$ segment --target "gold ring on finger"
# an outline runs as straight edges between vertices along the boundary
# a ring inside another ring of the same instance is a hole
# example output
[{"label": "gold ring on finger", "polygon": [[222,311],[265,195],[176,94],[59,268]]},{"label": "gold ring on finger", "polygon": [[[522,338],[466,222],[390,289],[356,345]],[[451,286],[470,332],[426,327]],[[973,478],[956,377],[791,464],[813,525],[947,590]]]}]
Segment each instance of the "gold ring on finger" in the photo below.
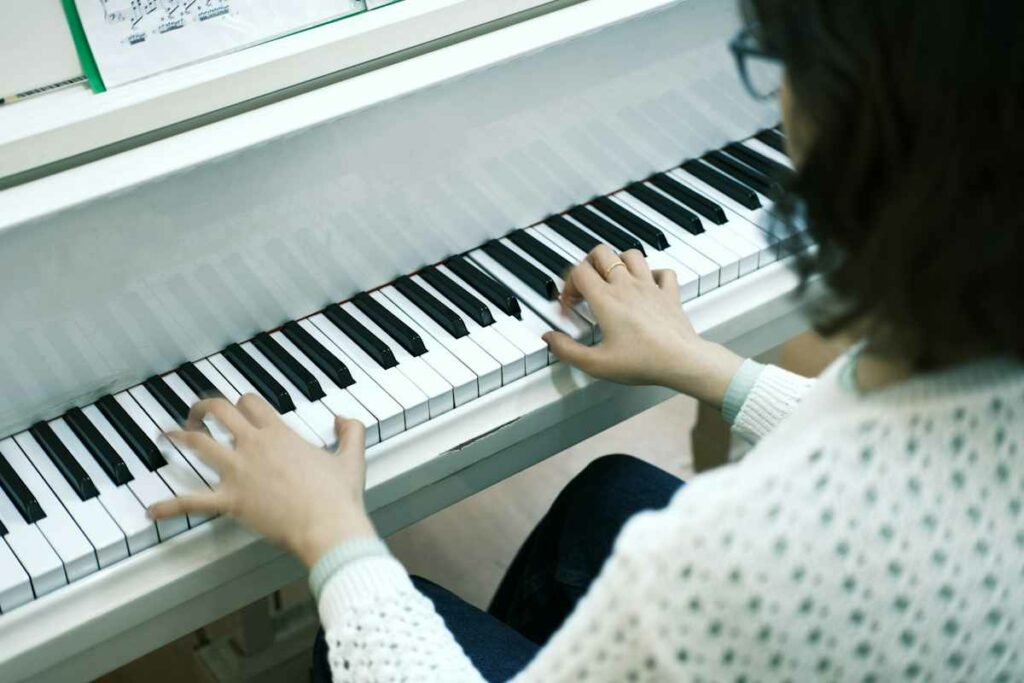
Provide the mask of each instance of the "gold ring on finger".
[{"label": "gold ring on finger", "polygon": [[610,267],[606,269],[605,274],[605,278],[607,279],[615,268],[620,267],[625,267],[625,263],[622,261],[618,261],[610,266]]}]

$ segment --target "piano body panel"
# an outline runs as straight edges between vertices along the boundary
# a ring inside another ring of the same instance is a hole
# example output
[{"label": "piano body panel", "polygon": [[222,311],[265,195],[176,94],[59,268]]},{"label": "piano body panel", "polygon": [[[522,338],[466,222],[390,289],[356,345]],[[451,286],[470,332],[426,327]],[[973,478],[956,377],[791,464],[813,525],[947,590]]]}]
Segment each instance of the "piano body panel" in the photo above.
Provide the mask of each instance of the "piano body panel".
[{"label": "piano body panel", "polygon": [[[54,167],[62,168],[189,129],[347,78],[358,72],[463,39],[463,33],[482,33],[580,0],[432,0],[428,3],[396,3],[385,10],[365,13],[183,67],[107,91],[101,98],[83,86],[18,103],[20,107],[0,109],[0,189],[54,172]],[[60,24],[51,28],[62,31],[65,17],[59,16]]]},{"label": "piano body panel", "polygon": [[[89,680],[247,604],[303,576],[304,570],[293,558],[230,521],[221,517],[0,617],[0,680]],[[596,380],[559,363],[463,406],[461,413],[450,413],[369,449],[367,503],[381,534],[389,535],[670,397],[673,393],[656,387],[627,387]],[[749,354],[764,352],[807,327],[802,303],[793,297],[798,281],[788,262],[778,262],[686,305],[699,332]]]},{"label": "piano body panel", "polygon": [[732,0],[591,0],[222,121],[0,192],[0,387],[0,432],[8,433],[192,359],[350,295],[519,227],[775,122],[776,110],[746,102],[724,43],[738,20]]}]

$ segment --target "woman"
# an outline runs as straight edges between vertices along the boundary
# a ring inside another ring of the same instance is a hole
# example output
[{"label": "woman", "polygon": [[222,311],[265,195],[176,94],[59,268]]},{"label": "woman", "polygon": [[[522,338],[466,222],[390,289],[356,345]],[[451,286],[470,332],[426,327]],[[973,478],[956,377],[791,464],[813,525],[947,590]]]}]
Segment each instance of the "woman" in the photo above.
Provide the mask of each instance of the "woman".
[{"label": "woman", "polygon": [[[641,255],[599,248],[571,272],[563,299],[586,298],[605,333],[600,345],[588,349],[557,333],[547,340],[560,358],[598,376],[622,382],[663,384],[720,407],[734,428],[759,442],[742,462],[696,478],[681,491],[672,477],[627,458],[602,459],[572,483],[517,557],[487,616],[426,583],[420,592],[378,539],[363,507],[362,428],[341,420],[338,457],[319,452],[288,431],[263,401],[247,396],[237,406],[208,400],[195,407],[196,420],[211,413],[235,434],[236,450],[224,449],[199,431],[174,435],[221,470],[220,490],[154,506],[157,518],[191,511],[228,513],[292,550],[311,568],[334,680],[496,680],[513,675],[521,681],[740,680],[1023,680],[1024,661],[1018,651],[1024,620],[1024,339],[1015,292],[1022,291],[1024,144],[1024,5],[997,0],[753,0],[744,8],[750,27],[736,47],[738,55],[777,58],[787,69],[782,100],[791,152],[799,168],[779,211],[792,226],[798,215],[818,247],[801,262],[804,275],[820,274],[833,294],[818,323],[826,332],[858,343],[815,382],[748,361],[698,337],[677,304],[672,273],[651,273]],[[666,505],[631,517],[612,544],[618,526],[632,511]]]}]

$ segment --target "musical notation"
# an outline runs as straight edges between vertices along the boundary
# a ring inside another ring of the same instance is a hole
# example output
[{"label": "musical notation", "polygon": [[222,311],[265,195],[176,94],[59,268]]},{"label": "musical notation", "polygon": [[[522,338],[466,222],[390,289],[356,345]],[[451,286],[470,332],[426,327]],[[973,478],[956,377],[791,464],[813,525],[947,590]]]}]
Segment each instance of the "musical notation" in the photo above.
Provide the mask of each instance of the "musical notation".
[{"label": "musical notation", "polygon": [[345,16],[366,11],[366,0],[295,0],[285,3],[275,0],[74,0],[104,83],[109,87],[246,47]]},{"label": "musical notation", "polygon": [[99,0],[102,5],[104,20],[108,25],[125,29],[126,34],[122,42],[127,45],[138,45],[152,35],[157,35],[180,29],[192,22],[200,22],[230,16],[232,9],[232,0]]}]

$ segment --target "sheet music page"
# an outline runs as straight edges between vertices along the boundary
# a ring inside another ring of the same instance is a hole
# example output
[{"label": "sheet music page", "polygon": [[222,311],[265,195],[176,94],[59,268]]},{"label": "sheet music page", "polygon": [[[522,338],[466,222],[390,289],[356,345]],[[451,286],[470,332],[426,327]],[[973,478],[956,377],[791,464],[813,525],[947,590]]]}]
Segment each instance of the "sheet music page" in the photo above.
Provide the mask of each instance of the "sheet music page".
[{"label": "sheet music page", "polygon": [[104,83],[109,88],[177,67],[262,42],[366,9],[363,0],[205,0],[75,0],[84,29]]}]

